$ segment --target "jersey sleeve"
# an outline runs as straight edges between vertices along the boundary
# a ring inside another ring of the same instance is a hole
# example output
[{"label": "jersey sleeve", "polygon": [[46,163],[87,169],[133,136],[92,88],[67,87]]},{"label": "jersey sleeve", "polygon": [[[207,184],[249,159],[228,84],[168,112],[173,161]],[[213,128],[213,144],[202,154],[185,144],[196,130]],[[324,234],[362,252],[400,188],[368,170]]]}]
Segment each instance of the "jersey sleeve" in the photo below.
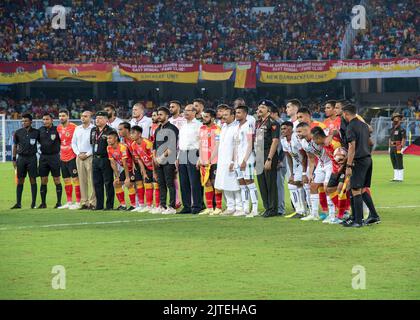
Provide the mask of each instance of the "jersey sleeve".
[{"label": "jersey sleeve", "polygon": [[280,131],[279,124],[273,122],[271,125],[272,134],[272,138],[275,139],[279,139],[280,135]]},{"label": "jersey sleeve", "polygon": [[356,140],[356,135],[353,129],[353,126],[350,124],[349,124],[346,129],[346,139],[348,143],[352,142]]},{"label": "jersey sleeve", "polygon": [[112,150],[110,146],[107,146],[107,149],[108,159],[111,160],[113,159],[112,152]]},{"label": "jersey sleeve", "polygon": [[13,142],[16,146],[19,142],[19,138],[17,134],[16,133],[15,131],[13,134]]}]

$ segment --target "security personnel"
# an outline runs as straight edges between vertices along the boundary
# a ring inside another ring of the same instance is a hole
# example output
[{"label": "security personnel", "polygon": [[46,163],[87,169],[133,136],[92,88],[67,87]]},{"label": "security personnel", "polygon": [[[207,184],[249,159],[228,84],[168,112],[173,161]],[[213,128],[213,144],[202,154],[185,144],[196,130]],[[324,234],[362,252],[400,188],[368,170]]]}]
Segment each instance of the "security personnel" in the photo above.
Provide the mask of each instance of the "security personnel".
[{"label": "security personnel", "polygon": [[96,113],[95,125],[97,125],[91,130],[90,141],[93,148],[93,162],[92,166],[93,178],[93,183],[97,199],[97,204],[95,210],[104,210],[104,185],[107,199],[106,202],[106,210],[113,210],[115,193],[113,185],[113,171],[111,167],[107,152],[107,137],[110,132],[115,131],[107,124],[108,120],[108,113],[105,111],[100,111]]},{"label": "security personnel", "polygon": [[55,207],[56,208],[61,207],[62,187],[60,176],[60,138],[56,126],[53,125],[53,116],[47,113],[43,117],[43,125],[39,130],[39,140],[41,153],[39,161],[39,175],[41,178],[41,185],[40,189],[41,201],[40,209],[47,208],[46,201],[48,178],[50,171],[56,186],[57,201]]},{"label": "security personnel", "polygon": [[394,178],[391,182],[403,182],[403,174],[404,170],[403,163],[403,158],[402,149],[405,145],[406,141],[406,130],[401,127],[401,123],[403,116],[398,113],[394,113],[391,118],[392,122],[392,127],[390,131],[389,146],[390,157],[394,171]]},{"label": "security personnel", "polygon": [[13,159],[13,165],[17,173],[17,177],[18,181],[16,190],[17,202],[11,209],[20,209],[24,182],[27,174],[29,174],[31,189],[32,200],[31,207],[32,209],[36,208],[37,187],[36,178],[38,173],[37,168],[37,144],[39,140],[39,131],[32,127],[32,114],[24,114],[22,117],[22,122],[23,128],[17,130],[14,135],[12,155]]},{"label": "security personnel", "polygon": [[278,154],[277,149],[279,142],[280,131],[278,122],[274,120],[270,117],[270,110],[276,108],[274,103],[269,100],[261,100],[258,105],[257,114],[259,119],[256,124],[255,145],[256,159],[256,170],[261,196],[265,210],[263,217],[270,217],[278,215],[278,203],[277,180],[277,176]]}]

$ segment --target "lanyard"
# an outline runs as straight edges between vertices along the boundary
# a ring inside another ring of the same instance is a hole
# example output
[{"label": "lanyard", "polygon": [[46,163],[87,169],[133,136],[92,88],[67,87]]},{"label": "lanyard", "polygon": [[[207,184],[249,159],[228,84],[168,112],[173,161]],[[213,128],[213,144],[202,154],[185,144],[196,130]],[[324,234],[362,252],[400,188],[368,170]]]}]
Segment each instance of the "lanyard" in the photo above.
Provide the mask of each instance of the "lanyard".
[{"label": "lanyard", "polygon": [[267,122],[269,117],[267,117],[267,118],[258,125],[257,124],[257,129],[258,129],[262,126]]},{"label": "lanyard", "polygon": [[100,143],[99,142],[98,140],[99,140],[103,134],[105,130],[105,126],[100,133],[99,136],[97,132],[95,134],[96,144]]}]

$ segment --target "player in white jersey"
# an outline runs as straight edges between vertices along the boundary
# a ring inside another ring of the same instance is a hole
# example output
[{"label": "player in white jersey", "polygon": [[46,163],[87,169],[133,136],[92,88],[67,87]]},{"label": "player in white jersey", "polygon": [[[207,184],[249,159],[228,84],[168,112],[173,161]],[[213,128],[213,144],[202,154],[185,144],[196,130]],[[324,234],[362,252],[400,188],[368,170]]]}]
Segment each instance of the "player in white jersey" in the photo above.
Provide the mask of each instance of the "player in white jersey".
[{"label": "player in white jersey", "polygon": [[174,125],[180,130],[183,124],[185,124],[187,120],[182,116],[181,111],[181,102],[177,100],[173,100],[169,102],[169,108],[171,115],[171,116],[168,121],[172,124]]},{"label": "player in white jersey", "polygon": [[[258,216],[258,201],[257,190],[254,181],[255,155],[253,149],[253,137],[254,131],[251,123],[247,119],[247,112],[248,110],[246,106],[238,106],[235,111],[236,120],[238,123],[234,137],[234,150],[232,160],[231,167],[236,173],[241,190],[241,194],[243,210],[235,212],[234,216],[241,216],[246,215],[250,217]],[[249,200],[251,200],[252,206],[252,213],[250,213],[249,206]]]},{"label": "player in white jersey", "polygon": [[281,124],[281,142],[283,150],[286,154],[288,166],[288,187],[290,194],[290,199],[296,211],[291,214],[286,216],[286,218],[303,218],[305,215],[306,202],[303,187],[302,177],[303,171],[303,161],[306,154],[302,149],[301,145],[296,133],[293,133],[293,123],[289,121],[286,121]]}]

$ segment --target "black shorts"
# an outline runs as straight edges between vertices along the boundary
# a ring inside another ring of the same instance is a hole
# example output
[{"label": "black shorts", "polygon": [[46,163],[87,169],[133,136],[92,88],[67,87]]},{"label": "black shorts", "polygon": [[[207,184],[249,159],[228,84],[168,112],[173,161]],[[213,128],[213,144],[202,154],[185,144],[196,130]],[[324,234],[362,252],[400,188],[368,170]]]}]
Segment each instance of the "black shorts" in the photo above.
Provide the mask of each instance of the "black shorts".
[{"label": "black shorts", "polygon": [[48,176],[50,172],[53,177],[60,177],[60,158],[59,154],[47,155],[45,155],[41,154],[39,161],[38,171],[40,177],[46,177]]},{"label": "black shorts", "polygon": [[37,159],[36,155],[32,156],[20,156],[20,154],[17,158],[16,162],[17,170],[17,177],[20,178],[25,178],[27,174],[28,174],[30,178],[36,178],[38,175],[38,170]]},{"label": "black shorts", "polygon": [[332,173],[328,182],[327,187],[330,188],[337,187],[339,184],[340,183],[344,182],[345,178],[345,173]]},{"label": "black shorts", "polygon": [[215,180],[217,168],[217,164],[212,164],[210,167],[209,181],[210,180]]},{"label": "black shorts", "polygon": [[60,161],[61,165],[62,176],[64,179],[69,178],[74,178],[78,177],[78,174],[76,162],[76,158],[66,162],[64,161]]},{"label": "black shorts", "polygon": [[367,188],[371,186],[372,168],[372,160],[370,156],[363,158],[354,160],[354,166],[352,170],[352,175],[350,179],[350,185],[351,189],[356,189]]}]

